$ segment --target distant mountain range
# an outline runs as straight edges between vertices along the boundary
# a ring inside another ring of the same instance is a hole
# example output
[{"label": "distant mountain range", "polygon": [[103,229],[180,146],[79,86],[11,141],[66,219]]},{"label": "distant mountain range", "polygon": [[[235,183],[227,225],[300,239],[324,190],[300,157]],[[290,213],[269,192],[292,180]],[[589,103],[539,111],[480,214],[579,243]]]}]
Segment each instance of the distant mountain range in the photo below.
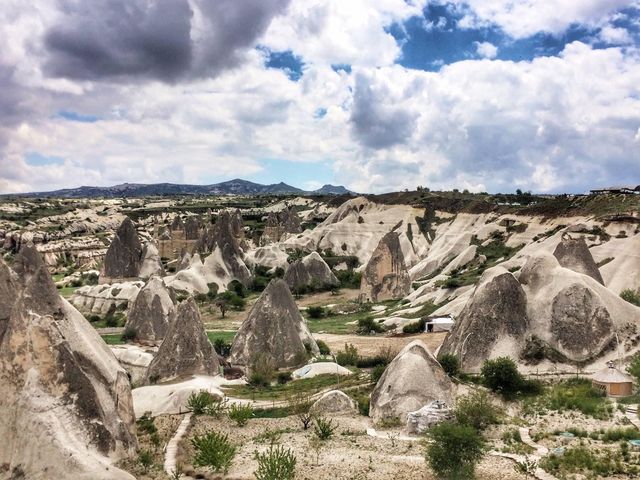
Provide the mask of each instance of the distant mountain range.
[{"label": "distant mountain range", "polygon": [[77,198],[108,197],[133,197],[179,195],[280,195],[284,194],[317,195],[337,195],[353,193],[342,186],[325,185],[319,189],[311,191],[306,191],[284,183],[264,185],[240,179],[232,180],[210,185],[195,185],[166,183],[150,184],[140,184],[126,183],[109,187],[82,186],[77,188],[59,190],[47,192],[37,192],[9,195],[11,196],[38,197]]}]

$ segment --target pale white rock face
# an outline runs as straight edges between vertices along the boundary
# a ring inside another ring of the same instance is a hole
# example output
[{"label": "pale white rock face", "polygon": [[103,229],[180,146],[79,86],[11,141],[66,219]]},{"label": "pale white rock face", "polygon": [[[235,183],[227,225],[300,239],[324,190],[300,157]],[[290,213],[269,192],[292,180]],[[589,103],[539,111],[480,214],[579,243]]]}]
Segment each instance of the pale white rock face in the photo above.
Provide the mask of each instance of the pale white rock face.
[{"label": "pale white rock face", "polygon": [[140,291],[132,303],[128,313],[126,327],[134,329],[136,333],[136,340],[154,342],[161,341],[164,337],[174,319],[176,311],[175,300],[171,292],[168,290],[163,281],[159,276],[153,276],[147,282]]},{"label": "pale white rock face", "polygon": [[640,290],[640,233],[634,235],[630,235],[626,238],[613,238],[601,246],[598,246],[591,249],[593,255],[596,261],[601,261],[608,258],[614,258],[600,268],[606,286],[617,294],[626,289]]},{"label": "pale white rock face", "polygon": [[322,223],[312,230],[307,230],[300,234],[291,237],[282,242],[286,248],[310,251],[331,249],[335,254],[357,256],[362,264],[367,263],[381,238],[401,222],[403,224],[397,229],[406,264],[410,266],[418,262],[428,251],[428,242],[420,232],[415,218],[424,216],[424,210],[405,205],[383,205],[370,202],[362,196],[348,201],[339,207]]},{"label": "pale white rock face", "polygon": [[167,286],[190,293],[207,293],[209,290],[205,276],[204,265],[199,254],[193,254],[189,268],[180,271],[174,275],[165,277],[164,280]]},{"label": "pale white rock face", "polygon": [[150,363],[153,358],[154,354],[150,352],[148,348],[144,348],[134,345],[119,345],[110,347],[114,355],[120,364],[130,376],[132,384],[141,384],[147,369]]},{"label": "pale white rock face", "polygon": [[71,299],[71,303],[77,308],[83,311],[100,315],[105,315],[113,306],[118,307],[122,305],[128,306],[137,296],[144,283],[140,281],[128,282],[81,287],[75,291]]},{"label": "pale white rock face", "polygon": [[142,279],[146,279],[154,275],[163,275],[164,271],[159,253],[157,247],[152,243],[147,243],[144,248],[142,264],[140,270],[139,277]]},{"label": "pale white rock face", "polygon": [[404,423],[409,412],[415,411],[431,401],[438,400],[450,404],[453,397],[453,384],[433,355],[429,351],[424,343],[419,340],[415,340],[404,347],[388,366],[372,392],[369,415],[376,421],[386,418],[398,418]]},{"label": "pale white rock face", "polygon": [[333,362],[316,362],[304,366],[296,370],[292,374],[293,379],[312,378],[319,375],[330,374],[344,376],[352,375],[352,372],[346,368]]},{"label": "pale white rock face", "polygon": [[287,253],[282,248],[279,244],[272,244],[265,246],[250,250],[248,252],[245,256],[244,260],[247,265],[251,267],[259,266],[268,267],[272,271],[279,267],[285,270],[289,265],[287,261],[288,257]]},{"label": "pale white rock face", "polygon": [[452,409],[444,403],[438,401],[434,401],[426,405],[420,409],[414,412],[409,412],[407,416],[407,431],[412,434],[422,434],[427,431],[430,427],[451,419],[454,417]]},{"label": "pale white rock face", "polygon": [[469,245],[456,257],[446,266],[442,272],[444,274],[449,274],[454,270],[465,266],[472,262],[476,256],[477,246],[475,245]]},{"label": "pale white rock face", "polygon": [[320,415],[347,415],[355,413],[357,411],[357,407],[354,401],[345,393],[339,390],[333,390],[325,393],[312,405],[311,412]]}]

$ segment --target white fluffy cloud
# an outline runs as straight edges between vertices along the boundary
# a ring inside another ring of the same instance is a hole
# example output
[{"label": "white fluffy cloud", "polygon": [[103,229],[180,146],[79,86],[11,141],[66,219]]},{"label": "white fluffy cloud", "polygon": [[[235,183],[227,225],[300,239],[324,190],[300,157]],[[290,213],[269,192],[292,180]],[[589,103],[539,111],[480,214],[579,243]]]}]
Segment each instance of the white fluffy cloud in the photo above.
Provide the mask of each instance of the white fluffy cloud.
[{"label": "white fluffy cloud", "polygon": [[497,56],[498,48],[490,42],[475,42],[476,47],[478,55],[484,58],[492,59]]}]

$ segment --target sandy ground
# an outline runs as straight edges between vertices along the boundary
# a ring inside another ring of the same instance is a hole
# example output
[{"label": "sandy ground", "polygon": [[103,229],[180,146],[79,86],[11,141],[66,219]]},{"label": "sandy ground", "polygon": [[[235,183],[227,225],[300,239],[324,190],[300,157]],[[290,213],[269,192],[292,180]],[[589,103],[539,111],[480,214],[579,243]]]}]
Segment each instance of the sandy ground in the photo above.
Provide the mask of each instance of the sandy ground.
[{"label": "sandy ground", "polygon": [[[396,480],[431,480],[435,478],[429,471],[424,459],[423,447],[420,443],[369,437],[365,432],[370,423],[365,417],[335,417],[334,422],[338,427],[333,438],[324,443],[317,457],[316,452],[310,447],[311,431],[304,431],[296,417],[281,419],[253,419],[244,427],[240,428],[225,418],[197,417],[191,430],[182,442],[179,460],[188,469],[193,453],[189,440],[192,436],[211,430],[227,433],[232,442],[238,445],[238,452],[228,476],[219,478],[238,479],[254,479],[253,473],[257,468],[254,452],[268,450],[269,444],[258,437],[266,431],[282,431],[278,443],[293,451],[297,459],[296,480],[379,480],[392,478]],[[514,472],[511,461],[487,456],[479,466],[477,478],[482,479],[520,480],[525,478]]]},{"label": "sandy ground", "polygon": [[403,347],[412,341],[419,339],[423,341],[431,352],[434,353],[444,340],[447,332],[439,332],[435,333],[425,333],[416,335],[401,337],[373,336],[349,335],[327,334],[314,334],[314,338],[324,341],[330,348],[334,352],[344,350],[345,343],[353,344],[358,349],[358,353],[363,356],[373,356],[381,350],[388,348],[399,352]]}]

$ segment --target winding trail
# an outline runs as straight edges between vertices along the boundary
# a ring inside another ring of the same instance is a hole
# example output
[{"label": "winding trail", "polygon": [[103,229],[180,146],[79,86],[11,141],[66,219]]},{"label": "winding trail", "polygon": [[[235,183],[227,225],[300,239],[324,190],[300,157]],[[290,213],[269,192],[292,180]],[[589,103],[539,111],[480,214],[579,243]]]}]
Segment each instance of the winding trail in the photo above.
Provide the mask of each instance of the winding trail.
[{"label": "winding trail", "polygon": [[176,460],[179,443],[185,434],[192,418],[192,413],[188,412],[183,418],[174,435],[169,442],[166,447],[165,453],[164,470],[170,477],[176,471]]},{"label": "winding trail", "polygon": [[[496,451],[489,452],[490,455],[509,459],[517,463],[522,463],[528,461],[535,461],[537,464],[541,458],[549,454],[548,448],[538,444],[533,441],[530,436],[529,429],[522,426],[519,431],[522,442],[536,450],[532,455],[523,455],[507,453]],[[532,475],[539,480],[556,480],[558,479],[538,466],[532,474]]]}]

